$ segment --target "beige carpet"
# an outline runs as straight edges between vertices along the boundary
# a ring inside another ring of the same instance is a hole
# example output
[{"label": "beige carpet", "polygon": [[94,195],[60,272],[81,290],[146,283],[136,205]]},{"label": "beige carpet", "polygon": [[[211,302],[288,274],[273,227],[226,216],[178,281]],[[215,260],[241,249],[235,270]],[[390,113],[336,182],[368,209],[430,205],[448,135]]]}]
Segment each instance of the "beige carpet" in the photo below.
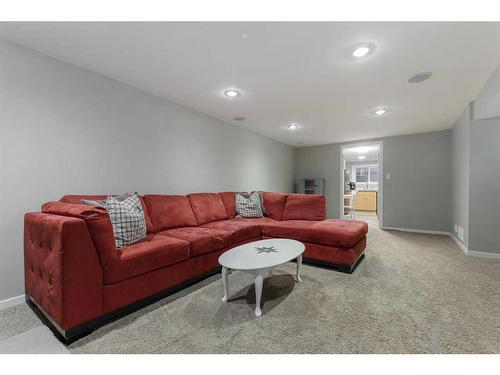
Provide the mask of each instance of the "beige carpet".
[{"label": "beige carpet", "polygon": [[[350,275],[312,266],[303,266],[303,283],[295,284],[293,277],[295,264],[288,264],[276,270],[275,275],[265,280],[263,296],[263,316],[257,319],[253,313],[255,301],[251,275],[235,272],[230,277],[231,301],[226,304],[221,304],[222,285],[219,275],[102,328],[67,348],[74,353],[500,353],[500,261],[466,257],[448,237],[385,231],[370,227],[366,257],[355,272]],[[32,319],[22,307],[17,307],[19,317],[15,324],[25,320],[32,326]],[[0,328],[5,319],[17,319],[13,314],[9,317],[0,314]]]}]

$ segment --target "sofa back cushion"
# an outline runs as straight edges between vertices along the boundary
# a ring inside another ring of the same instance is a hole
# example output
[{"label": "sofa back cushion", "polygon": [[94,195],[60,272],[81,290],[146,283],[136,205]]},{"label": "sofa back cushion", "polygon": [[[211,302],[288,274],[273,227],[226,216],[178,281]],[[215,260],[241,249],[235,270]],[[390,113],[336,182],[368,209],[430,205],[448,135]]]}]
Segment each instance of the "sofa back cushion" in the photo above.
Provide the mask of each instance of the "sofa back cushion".
[{"label": "sofa back cushion", "polygon": [[[107,199],[108,195],[65,195],[59,200],[63,202],[78,204],[82,204],[81,200],[96,201],[102,201]],[[139,195],[144,214],[145,221],[148,233],[153,233],[153,227],[148,212],[147,207],[142,196]]]},{"label": "sofa back cushion", "polygon": [[236,192],[222,192],[218,194],[220,196],[225,208],[228,218],[231,219],[235,218],[236,214],[235,196]]},{"label": "sofa back cushion", "polygon": [[225,220],[229,218],[228,217],[225,207],[221,198],[218,193],[193,193],[188,195],[189,200],[194,214],[198,224],[199,225],[215,221]]},{"label": "sofa back cushion", "polygon": [[144,195],[143,198],[146,205],[149,216],[152,226],[152,233],[156,233],[163,230],[180,227],[197,226],[197,222],[191,207],[188,197],[179,195]]},{"label": "sofa back cushion", "polygon": [[263,204],[266,212],[266,216],[276,220],[282,220],[283,214],[287,200],[287,194],[281,193],[267,192],[263,192]]},{"label": "sofa back cushion", "polygon": [[87,225],[89,231],[100,259],[101,265],[104,266],[116,257],[117,253],[112,225],[108,214],[105,208],[96,206],[91,206],[80,204],[61,202],[48,202],[42,205],[42,212],[56,215],[74,217],[84,220]]},{"label": "sofa back cushion", "polygon": [[289,194],[287,198],[282,220],[310,220],[317,221],[326,219],[326,197],[322,195],[292,194]]}]

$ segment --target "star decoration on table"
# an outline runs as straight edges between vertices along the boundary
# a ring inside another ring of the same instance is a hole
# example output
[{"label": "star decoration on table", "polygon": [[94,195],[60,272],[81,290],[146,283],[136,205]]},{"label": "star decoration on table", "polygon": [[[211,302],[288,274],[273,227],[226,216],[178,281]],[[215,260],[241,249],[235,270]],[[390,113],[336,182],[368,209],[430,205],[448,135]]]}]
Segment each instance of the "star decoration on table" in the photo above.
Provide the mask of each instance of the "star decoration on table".
[{"label": "star decoration on table", "polygon": [[278,250],[273,246],[268,247],[262,246],[264,247],[255,247],[255,248],[259,254],[261,253],[265,253],[278,252]]}]

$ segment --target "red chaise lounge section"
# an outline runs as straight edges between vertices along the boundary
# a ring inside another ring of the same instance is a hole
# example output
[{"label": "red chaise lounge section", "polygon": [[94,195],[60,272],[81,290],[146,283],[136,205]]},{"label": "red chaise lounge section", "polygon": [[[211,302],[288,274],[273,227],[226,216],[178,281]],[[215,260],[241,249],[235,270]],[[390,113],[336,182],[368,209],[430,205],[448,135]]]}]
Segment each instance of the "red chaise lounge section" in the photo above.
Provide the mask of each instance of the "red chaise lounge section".
[{"label": "red chaise lounge section", "polygon": [[63,342],[69,343],[89,333],[100,326],[219,271],[218,257],[225,251],[239,245],[265,238],[292,238],[305,243],[304,261],[334,268],[351,273],[363,257],[366,244],[367,223],[359,221],[326,220],[326,200],[324,196],[316,196],[263,192],[263,198],[266,217],[250,219],[236,217],[234,192],[217,193],[194,193],[186,196],[174,195],[145,195],[140,198],[146,216],[147,238],[124,248],[116,248],[109,216],[104,208],[80,204],[81,199],[106,199],[105,195],[67,195],[57,202],[49,202],[42,205],[42,212],[25,214],[24,251],[26,300],[37,314]]}]

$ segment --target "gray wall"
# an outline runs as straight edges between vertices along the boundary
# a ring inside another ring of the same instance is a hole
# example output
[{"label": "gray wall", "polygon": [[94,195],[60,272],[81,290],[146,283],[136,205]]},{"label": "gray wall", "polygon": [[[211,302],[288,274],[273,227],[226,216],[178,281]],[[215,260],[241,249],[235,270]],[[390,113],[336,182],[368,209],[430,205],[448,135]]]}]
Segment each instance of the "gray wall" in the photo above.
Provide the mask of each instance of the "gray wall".
[{"label": "gray wall", "polygon": [[470,133],[470,171],[469,202],[470,206],[469,213],[469,237],[468,250],[500,254],[500,116],[487,120],[475,120],[471,122]]},{"label": "gray wall", "polygon": [[295,162],[295,174],[296,180],[304,178],[321,178],[325,179],[325,194],[327,198],[327,214],[329,218],[340,218],[340,175],[341,171],[340,166],[340,143],[320,146],[308,147],[296,149]]},{"label": "gray wall", "polygon": [[255,134],[250,133],[210,117],[174,104],[102,76],[7,42],[0,41],[0,224],[0,259],[0,300],[20,295],[24,291],[23,278],[22,220],[25,212],[38,210],[43,202],[57,199],[67,193],[118,193],[126,191],[138,191],[142,193],[186,193],[199,191],[250,190],[257,189],[289,192],[293,187],[294,148]]},{"label": "gray wall", "polygon": [[469,157],[470,161],[469,180],[469,235],[468,248],[472,251],[500,254],[500,66],[499,66],[484,87],[472,107],[472,114],[469,129],[470,144]]},{"label": "gray wall", "polygon": [[[435,132],[382,138],[369,141],[383,141],[383,166],[384,170],[383,191],[383,226],[388,227],[440,231],[448,232],[450,219],[451,139],[451,130]],[[340,144],[301,148],[296,151],[296,163],[295,174],[296,178],[325,178],[325,189],[328,201],[328,217],[337,219],[340,215]],[[387,173],[391,174],[390,181],[385,178]]]},{"label": "gray wall", "polygon": [[406,136],[388,138],[384,140],[384,174],[390,173],[392,177],[389,181],[384,177],[384,226],[425,230],[442,231],[448,232],[450,219],[451,141],[451,131],[445,131],[425,133]]},{"label": "gray wall", "polygon": [[452,171],[451,188],[451,219],[449,232],[454,234],[458,239],[457,234],[454,229],[455,224],[464,228],[464,238],[463,243],[468,248],[469,226],[469,134],[470,110],[470,104],[464,111],[453,127],[451,140],[452,154],[451,158],[452,162],[451,171]]},{"label": "gray wall", "polygon": [[464,244],[470,251],[500,254],[500,116],[500,101],[494,99],[500,97],[500,67],[485,85],[477,99],[467,107],[452,129],[452,198],[450,232],[457,236],[454,230],[454,223],[464,227]]}]

